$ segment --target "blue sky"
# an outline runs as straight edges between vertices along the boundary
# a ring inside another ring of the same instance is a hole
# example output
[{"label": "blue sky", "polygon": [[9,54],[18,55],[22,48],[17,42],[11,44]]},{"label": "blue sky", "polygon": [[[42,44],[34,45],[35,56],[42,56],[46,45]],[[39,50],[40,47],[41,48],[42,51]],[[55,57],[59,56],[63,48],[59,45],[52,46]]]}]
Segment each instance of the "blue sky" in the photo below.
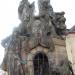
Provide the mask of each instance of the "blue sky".
[{"label": "blue sky", "polygon": [[[20,2],[22,0],[0,0],[0,42],[1,44],[1,40],[8,36],[12,33],[14,27],[18,26],[20,22],[20,20],[18,18],[18,14],[17,10]],[[65,11],[66,15],[65,13],[66,20],[67,18],[66,22],[67,28],[71,28],[75,23],[75,0],[51,0],[51,4],[54,9],[54,11],[58,12]],[[4,53],[4,49],[0,44],[0,65],[2,61],[3,59]],[[36,2],[36,8],[37,10],[37,0],[29,0],[31,4],[33,1],[36,1],[35,4]],[[37,11],[38,10],[34,11],[37,12]]]}]

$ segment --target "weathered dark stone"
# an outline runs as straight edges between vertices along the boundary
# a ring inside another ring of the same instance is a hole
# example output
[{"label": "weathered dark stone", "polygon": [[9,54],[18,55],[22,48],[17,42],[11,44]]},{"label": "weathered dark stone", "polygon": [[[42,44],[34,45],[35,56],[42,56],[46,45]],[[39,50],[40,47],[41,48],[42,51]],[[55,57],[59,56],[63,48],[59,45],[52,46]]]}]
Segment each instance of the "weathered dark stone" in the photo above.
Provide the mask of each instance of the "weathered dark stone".
[{"label": "weathered dark stone", "polygon": [[[39,67],[40,71],[38,71],[38,73],[40,72],[44,75],[71,75],[74,73],[69,73],[73,70],[69,68],[68,60],[64,58],[67,58],[67,52],[66,54],[65,44],[63,44],[59,41],[57,39],[61,40],[61,41],[65,42],[65,39],[62,40],[61,38],[63,38],[63,34],[65,36],[66,27],[65,22],[66,20],[64,16],[64,12],[57,13],[53,11],[53,9],[51,5],[50,4],[50,0],[38,0],[39,10],[39,14],[38,16],[34,16],[34,3],[31,4],[27,1],[29,0],[22,0],[18,9],[19,17],[21,21],[21,25],[20,23],[19,27],[15,28],[11,36],[8,37],[4,40],[2,42],[3,47],[6,49],[6,54],[3,63],[3,67],[5,66],[7,67],[3,70],[7,70],[9,75],[33,75],[35,70],[34,71],[33,61],[35,62],[34,58],[39,52],[39,57],[41,61],[41,63],[38,59],[38,62],[40,62]],[[41,64],[43,59],[41,55],[41,52],[43,55],[43,53],[47,56],[43,56],[45,57],[43,58],[47,60],[43,62],[44,64],[44,66],[43,68],[41,67],[43,64]],[[47,72],[43,71],[42,73],[42,69],[47,70],[46,64],[45,63],[47,63],[49,68],[49,71]],[[34,63],[36,71],[36,74],[38,69],[36,69],[36,63]],[[54,41],[54,38],[56,38],[56,41]],[[63,53],[64,51],[64,55]],[[48,60],[47,58],[48,56]]]},{"label": "weathered dark stone", "polygon": [[55,13],[55,19],[53,19],[52,23],[55,27],[55,28],[57,35],[62,36],[60,35],[65,35],[66,33],[66,27],[65,22],[66,20],[64,16],[65,13],[63,12],[59,13]]},{"label": "weathered dark stone", "polygon": [[21,21],[25,21],[25,20],[29,22],[30,18],[33,17],[34,11],[34,3],[31,4],[27,1],[29,0],[22,0],[18,9],[19,17]]}]

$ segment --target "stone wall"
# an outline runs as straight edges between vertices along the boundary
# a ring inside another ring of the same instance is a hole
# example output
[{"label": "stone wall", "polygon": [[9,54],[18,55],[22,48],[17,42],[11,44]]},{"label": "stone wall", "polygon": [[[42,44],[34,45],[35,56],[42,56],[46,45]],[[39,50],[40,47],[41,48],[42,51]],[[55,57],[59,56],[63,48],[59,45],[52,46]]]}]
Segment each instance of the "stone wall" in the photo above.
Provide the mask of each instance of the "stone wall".
[{"label": "stone wall", "polygon": [[9,74],[5,71],[4,70],[3,75],[7,75]]},{"label": "stone wall", "polygon": [[[61,39],[55,38],[53,38],[54,43],[55,47],[55,51],[54,49],[52,52],[48,49],[40,46],[35,47],[37,48],[32,49],[30,53],[28,53],[28,54],[27,58],[28,56],[27,60],[32,60],[27,63],[28,69],[28,74],[33,75],[34,73],[33,60],[34,56],[38,53],[45,53],[48,58],[50,69],[51,67],[50,71],[56,71],[61,73],[62,75],[66,75],[64,74],[68,75],[67,72],[67,68],[68,68],[66,64],[69,64],[65,61],[67,61],[67,54],[66,50],[65,41]],[[65,62],[66,62],[66,63],[65,64]],[[65,70],[64,71],[64,69],[65,69]],[[59,71],[57,71],[57,70],[58,70]]]},{"label": "stone wall", "polygon": [[75,75],[75,33],[69,33],[66,37],[66,48],[68,56],[69,61],[71,62],[74,73]]}]

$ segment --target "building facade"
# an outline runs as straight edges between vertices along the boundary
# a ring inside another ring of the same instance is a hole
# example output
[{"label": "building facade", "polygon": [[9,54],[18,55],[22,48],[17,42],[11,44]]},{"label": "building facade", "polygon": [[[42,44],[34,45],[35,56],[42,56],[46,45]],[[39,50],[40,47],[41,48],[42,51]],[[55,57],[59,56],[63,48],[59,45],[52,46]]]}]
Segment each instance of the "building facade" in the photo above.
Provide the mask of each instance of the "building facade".
[{"label": "building facade", "polygon": [[66,31],[66,27],[65,22],[66,20],[64,16],[65,13],[63,12],[54,12],[52,7],[50,3],[50,0],[38,0],[39,10],[39,15],[37,16],[34,15],[34,3],[31,4],[27,1],[29,0],[22,0],[19,6],[18,10],[19,16],[20,21],[21,19],[21,23],[18,27],[14,29],[12,35],[8,37],[4,40],[3,40],[2,44],[5,49],[5,57],[2,64],[3,69],[8,72],[8,75],[73,75],[73,73],[69,64],[66,48],[65,37]]},{"label": "building facade", "polygon": [[73,26],[69,31],[66,37],[66,48],[68,56],[69,61],[71,62],[74,73],[75,75],[75,26]]}]

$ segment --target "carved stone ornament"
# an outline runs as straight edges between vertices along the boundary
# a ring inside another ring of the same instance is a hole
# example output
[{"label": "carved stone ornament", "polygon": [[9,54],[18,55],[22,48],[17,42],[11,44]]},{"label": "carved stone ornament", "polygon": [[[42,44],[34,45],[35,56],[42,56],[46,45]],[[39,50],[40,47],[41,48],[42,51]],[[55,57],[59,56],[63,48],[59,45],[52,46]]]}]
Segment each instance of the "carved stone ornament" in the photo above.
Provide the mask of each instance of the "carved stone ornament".
[{"label": "carved stone ornament", "polygon": [[[41,75],[72,75],[72,70],[71,65],[69,70],[69,68],[68,59],[66,63],[66,60],[67,56],[65,48],[65,44],[62,43],[65,42],[65,38],[64,40],[63,35],[65,36],[66,27],[65,22],[66,20],[64,16],[64,12],[54,12],[52,7],[50,3],[50,0],[38,0],[39,14],[40,15],[36,16],[34,14],[34,10],[35,6],[34,5],[34,1],[31,5],[28,1],[29,0],[22,0],[20,4],[18,9],[19,19],[21,20],[21,24],[13,30],[13,31],[12,35],[8,37],[2,41],[2,45],[5,49],[5,54],[6,52],[2,65],[3,69],[8,72],[8,75]],[[38,63],[40,63],[38,67],[37,68]],[[43,59],[43,64],[42,62]]]}]

